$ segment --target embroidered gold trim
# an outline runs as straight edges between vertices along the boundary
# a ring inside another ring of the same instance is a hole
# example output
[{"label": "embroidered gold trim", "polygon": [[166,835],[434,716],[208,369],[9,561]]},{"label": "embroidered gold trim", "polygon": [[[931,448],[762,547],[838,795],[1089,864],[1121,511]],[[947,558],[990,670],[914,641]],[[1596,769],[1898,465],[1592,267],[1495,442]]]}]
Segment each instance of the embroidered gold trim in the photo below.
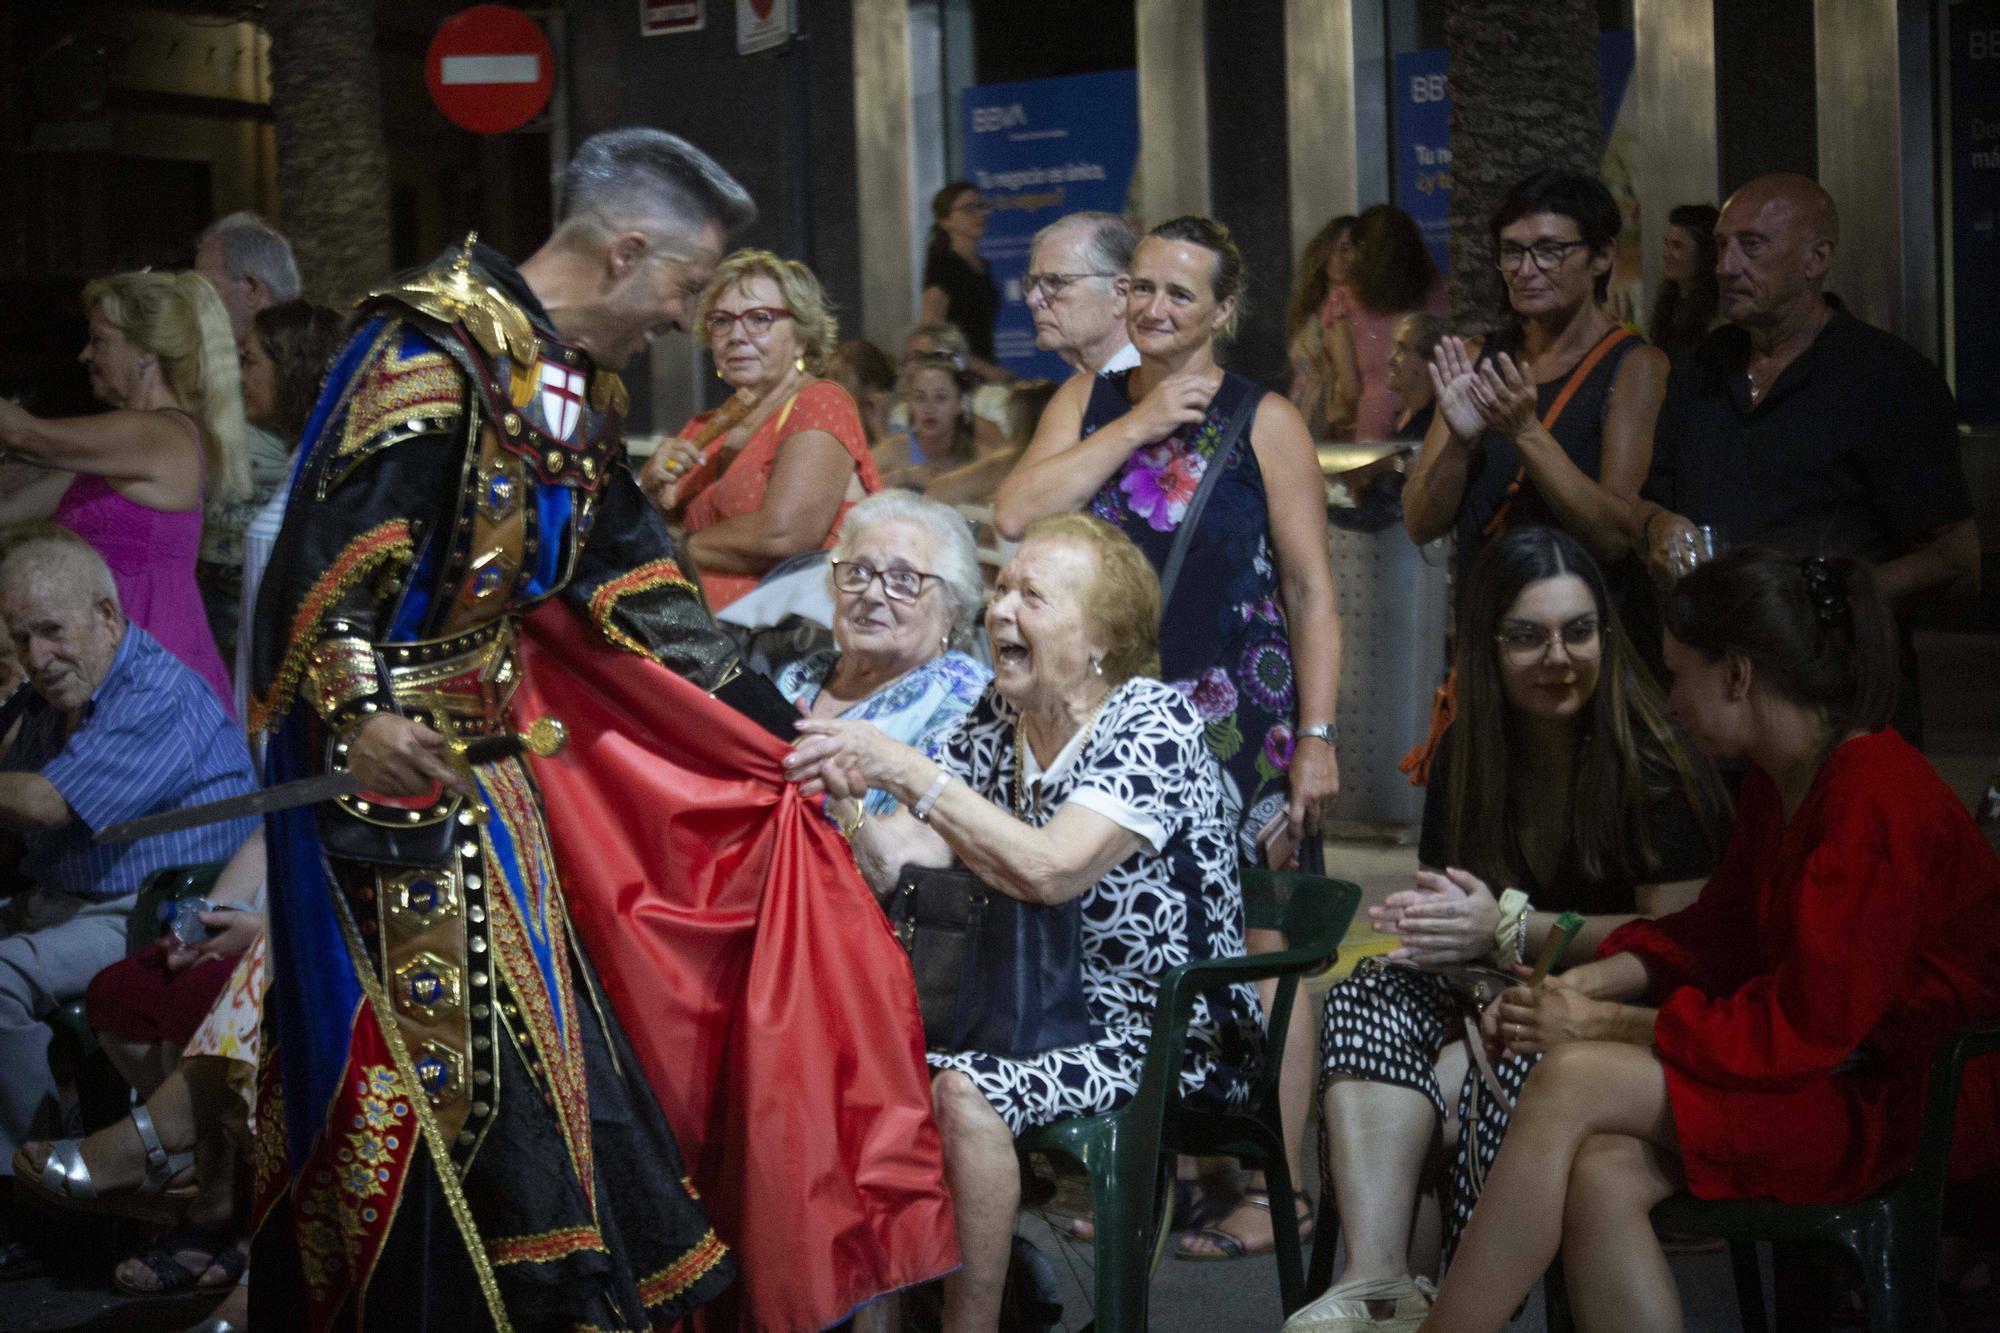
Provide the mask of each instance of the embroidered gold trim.
[{"label": "embroidered gold trim", "polygon": [[[450,1154],[450,1146],[440,1130],[426,1096],[408,1098],[419,1122],[420,1135],[430,1154],[438,1184],[466,1248],[496,1333],[512,1333],[512,1326],[491,1265]],[[361,986],[392,1055],[396,1072],[407,1087],[421,1088],[391,1004],[376,977],[344,894],[332,894],[345,943]]]},{"label": "embroidered gold trim", "polygon": [[679,588],[700,599],[699,589],[686,578],[675,561],[663,558],[639,566],[601,585],[591,596],[589,607],[593,621],[609,640],[621,648],[649,658],[654,656],[643,644],[613,623],[612,616],[620,600],[663,587]]},{"label": "embroidered gold trim", "polygon": [[473,336],[490,357],[506,352],[518,361],[532,359],[538,342],[533,326],[525,311],[502,291],[471,273],[470,263],[477,232],[468,233],[460,252],[448,268],[429,268],[401,284],[371,291],[370,298],[385,298],[401,302],[438,321],[461,326]]},{"label": "embroidered gold trim", "polygon": [[309,652],[305,671],[312,704],[322,717],[332,718],[347,704],[369,697],[379,689],[374,649],[367,641],[353,637],[342,637],[319,642]]},{"label": "embroidered gold trim", "polygon": [[608,1248],[595,1226],[575,1226],[529,1236],[511,1237],[496,1241],[488,1249],[495,1266],[518,1263],[553,1263],[574,1254],[589,1251],[609,1254]]},{"label": "embroidered gold trim", "polygon": [[267,730],[271,721],[288,707],[317,643],[317,632],[322,621],[338,601],[356,585],[389,561],[410,559],[415,550],[411,526],[406,519],[392,519],[354,539],[326,571],[300,605],[288,635],[286,653],[268,695],[253,703],[249,725],[251,731]]},{"label": "embroidered gold trim", "polygon": [[363,452],[371,440],[403,424],[422,419],[459,417],[464,412],[461,377],[455,364],[441,352],[423,351],[404,359],[395,347],[390,347],[369,367],[349,406],[336,458]]},{"label": "embroidered gold trim", "polygon": [[671,1264],[654,1274],[639,1281],[638,1288],[643,1303],[650,1310],[681,1295],[716,1267],[729,1252],[711,1227],[696,1244]]}]

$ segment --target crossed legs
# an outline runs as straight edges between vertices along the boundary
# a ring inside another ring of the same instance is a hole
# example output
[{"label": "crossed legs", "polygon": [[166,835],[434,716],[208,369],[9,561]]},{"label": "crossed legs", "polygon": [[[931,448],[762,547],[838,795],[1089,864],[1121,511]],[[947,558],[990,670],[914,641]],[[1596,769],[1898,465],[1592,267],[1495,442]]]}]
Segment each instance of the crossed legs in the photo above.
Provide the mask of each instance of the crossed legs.
[{"label": "crossed legs", "polygon": [[1634,1330],[1638,1333],[1677,1333],[1683,1327],[1679,1297],[1648,1216],[1653,1205],[1680,1187],[1678,1147],[1663,1067],[1648,1048],[1605,1042],[1559,1044],[1546,1055],[1528,1079],[1495,1162],[1424,1330],[1428,1333],[1492,1333],[1503,1326],[1562,1247],[1573,1309],[1583,1330]]}]

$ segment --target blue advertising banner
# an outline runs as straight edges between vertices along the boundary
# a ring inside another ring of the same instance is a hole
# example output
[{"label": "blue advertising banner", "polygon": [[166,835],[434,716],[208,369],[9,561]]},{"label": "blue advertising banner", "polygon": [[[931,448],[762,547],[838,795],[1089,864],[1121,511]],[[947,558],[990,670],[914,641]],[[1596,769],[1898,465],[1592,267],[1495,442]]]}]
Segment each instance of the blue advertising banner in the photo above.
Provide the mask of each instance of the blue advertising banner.
[{"label": "blue advertising banner", "polygon": [[[1448,81],[1449,53],[1445,48],[1402,53],[1394,57],[1395,203],[1415,219],[1439,269],[1448,273],[1449,203],[1451,183],[1450,104]],[[1634,38],[1629,30],[1600,33],[1598,47],[1602,124],[1607,143],[1611,142],[1634,62]],[[1611,182],[1616,194],[1620,183]]]},{"label": "blue advertising banner", "polygon": [[973,87],[962,92],[966,175],[988,198],[994,207],[980,248],[1004,297],[995,332],[996,360],[1021,376],[1064,379],[1070,370],[1056,355],[1035,349],[1033,320],[1022,302],[1020,283],[1034,233],[1063,215],[1081,210],[1129,213],[1129,194],[1138,151],[1136,71],[1121,71]]},{"label": "blue advertising banner", "polygon": [[1974,425],[2000,424],[2000,384],[1993,372],[2000,364],[2000,4],[1988,2],[1954,5],[1950,10],[1950,149],[1953,319],[1952,326],[1956,388],[1962,419]]}]

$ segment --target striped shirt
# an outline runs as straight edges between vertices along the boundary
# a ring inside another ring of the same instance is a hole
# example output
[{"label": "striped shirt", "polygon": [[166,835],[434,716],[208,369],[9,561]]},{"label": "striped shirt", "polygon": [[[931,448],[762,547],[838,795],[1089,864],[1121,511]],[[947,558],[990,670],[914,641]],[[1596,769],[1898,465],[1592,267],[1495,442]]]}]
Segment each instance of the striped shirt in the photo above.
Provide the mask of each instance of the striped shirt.
[{"label": "striped shirt", "polygon": [[37,696],[28,702],[20,733],[0,764],[0,771],[38,773],[61,793],[76,818],[56,829],[24,833],[23,874],[36,889],[107,901],[136,892],[151,874],[163,868],[227,860],[256,827],[253,817],[177,831],[122,844],[98,844],[94,832],[141,816],[246,794],[257,786],[242,730],[226,714],[210,686],[137,625],[128,625],[106,677],[96,689],[79,725],[65,738],[65,715]]}]

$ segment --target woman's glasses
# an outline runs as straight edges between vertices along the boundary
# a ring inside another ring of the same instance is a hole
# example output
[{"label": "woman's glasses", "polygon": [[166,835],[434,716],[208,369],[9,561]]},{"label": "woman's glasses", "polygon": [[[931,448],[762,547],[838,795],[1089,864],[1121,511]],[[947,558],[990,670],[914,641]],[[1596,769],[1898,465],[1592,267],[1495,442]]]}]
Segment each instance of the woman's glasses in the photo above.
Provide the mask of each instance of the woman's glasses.
[{"label": "woman's glasses", "polygon": [[1588,243],[1582,240],[1572,241],[1545,240],[1525,247],[1510,243],[1500,244],[1496,267],[1503,273],[1516,272],[1528,261],[1540,272],[1550,272],[1562,265],[1572,250],[1586,247]]},{"label": "woman's glasses", "polygon": [[795,313],[786,308],[772,307],[752,307],[739,312],[712,310],[703,317],[702,325],[711,340],[720,340],[728,337],[733,325],[739,321],[751,336],[761,338],[769,332],[779,318],[793,318]]},{"label": "woman's glasses", "polygon": [[1601,652],[1603,638],[1600,624],[1595,616],[1584,616],[1570,621],[1556,629],[1527,622],[1508,622],[1495,637],[1508,661],[1515,666],[1529,666],[1545,660],[1552,644],[1560,640],[1567,656],[1573,659],[1593,659]]},{"label": "woman's glasses", "polygon": [[832,561],[831,566],[834,585],[838,591],[852,595],[862,594],[874,580],[880,578],[884,595],[891,600],[904,603],[915,602],[920,595],[926,581],[941,577],[934,574],[900,568],[878,570],[864,562],[846,561]]}]

